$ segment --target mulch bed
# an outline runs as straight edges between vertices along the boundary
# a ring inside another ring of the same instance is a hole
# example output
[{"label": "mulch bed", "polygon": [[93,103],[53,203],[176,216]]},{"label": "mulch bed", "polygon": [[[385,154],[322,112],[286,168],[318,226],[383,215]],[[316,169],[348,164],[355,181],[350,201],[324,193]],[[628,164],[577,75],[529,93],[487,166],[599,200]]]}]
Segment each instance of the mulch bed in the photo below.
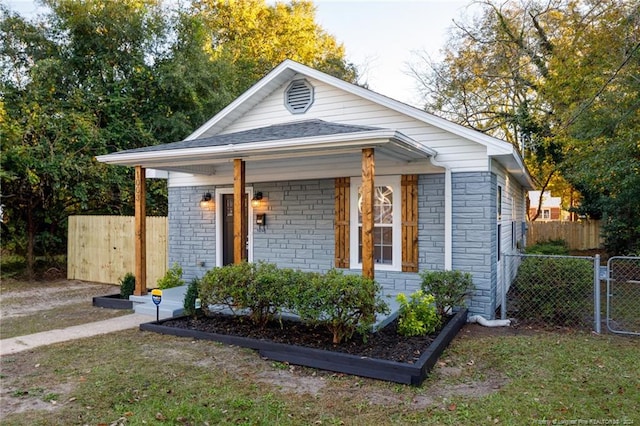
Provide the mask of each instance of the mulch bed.
[{"label": "mulch bed", "polygon": [[285,344],[343,353],[370,358],[382,359],[398,362],[412,364],[422,355],[437,336],[437,334],[427,336],[411,337],[405,337],[397,334],[397,319],[375,333],[369,333],[364,336],[356,333],[349,341],[336,345],[332,344],[332,334],[328,331],[321,327],[314,328],[295,321],[288,320],[276,321],[268,324],[263,328],[258,328],[244,317],[218,314],[209,317],[201,316],[196,319],[189,317],[183,317],[162,322],[164,326],[227,335],[232,335]]}]

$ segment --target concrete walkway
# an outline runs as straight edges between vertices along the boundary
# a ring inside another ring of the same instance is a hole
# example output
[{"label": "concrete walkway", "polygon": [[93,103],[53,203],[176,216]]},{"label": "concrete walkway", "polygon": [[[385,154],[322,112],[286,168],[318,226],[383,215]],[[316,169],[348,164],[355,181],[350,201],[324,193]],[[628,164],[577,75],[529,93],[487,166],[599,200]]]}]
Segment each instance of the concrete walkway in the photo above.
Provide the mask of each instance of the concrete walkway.
[{"label": "concrete walkway", "polygon": [[9,355],[38,347],[52,344],[67,341],[134,328],[138,328],[141,323],[150,322],[155,320],[146,315],[136,314],[129,314],[100,321],[73,326],[62,329],[53,330],[22,336],[0,340],[0,356]]}]

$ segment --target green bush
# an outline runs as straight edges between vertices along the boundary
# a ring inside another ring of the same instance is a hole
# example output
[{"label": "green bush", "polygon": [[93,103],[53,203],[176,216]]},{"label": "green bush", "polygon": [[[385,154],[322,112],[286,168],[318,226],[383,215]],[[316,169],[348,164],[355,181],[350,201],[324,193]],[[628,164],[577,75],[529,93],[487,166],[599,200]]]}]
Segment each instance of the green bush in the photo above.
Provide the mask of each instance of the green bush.
[{"label": "green bush", "polygon": [[332,332],[334,343],[339,343],[352,336],[355,331],[369,328],[374,322],[377,313],[388,312],[388,307],[378,296],[380,288],[375,281],[356,275],[346,275],[333,269],[326,274],[311,273],[278,268],[272,264],[262,262],[251,264],[245,262],[216,268],[208,271],[200,281],[198,290],[204,315],[211,315],[211,306],[219,305],[226,306],[234,312],[246,310],[248,318],[257,326],[263,326],[274,319],[284,310],[299,316],[303,322],[313,326],[324,326]]},{"label": "green bush", "polygon": [[569,255],[569,249],[565,241],[561,239],[555,240],[549,240],[545,242],[538,243],[527,248],[526,251],[527,254],[555,255]]},{"label": "green bush", "polygon": [[128,273],[119,281],[120,285],[120,294],[122,299],[127,299],[134,294],[135,288],[135,277],[132,273]]},{"label": "green bush", "polygon": [[396,300],[400,303],[400,307],[398,321],[398,333],[405,336],[423,336],[435,332],[441,323],[441,320],[437,313],[435,305],[435,298],[430,294],[425,294],[422,290],[418,290],[410,295],[409,300],[403,292],[397,295]]},{"label": "green bush", "polygon": [[291,280],[296,274],[292,270],[284,269],[278,269],[275,265],[264,262],[253,264],[244,262],[239,264],[235,264],[213,269],[207,272],[203,278],[200,288],[201,301],[204,307],[204,312],[208,313],[208,305],[223,305],[234,311],[247,310],[249,319],[257,325],[263,326],[273,319],[289,303]]},{"label": "green bush", "polygon": [[538,257],[528,257],[523,260],[513,283],[513,290],[517,296],[519,315],[523,319],[536,321],[554,325],[576,325],[583,321],[583,316],[591,314],[591,306],[593,282],[593,265],[588,259]]},{"label": "green bush", "polygon": [[186,315],[195,316],[199,313],[200,309],[196,308],[196,302],[199,297],[198,293],[200,284],[200,280],[194,277],[190,282],[187,288],[184,298],[183,305]]},{"label": "green bush", "polygon": [[172,267],[168,270],[162,278],[158,279],[157,284],[158,289],[167,289],[177,287],[184,285],[184,281],[182,278],[183,271],[179,264],[174,263]]},{"label": "green bush", "polygon": [[306,323],[327,328],[333,335],[333,343],[337,344],[352,337],[355,331],[365,332],[374,324],[377,313],[388,313],[389,309],[386,303],[379,297],[380,287],[374,280],[357,275],[346,275],[339,271],[333,269],[324,274],[314,275],[306,285],[305,289],[297,294],[294,310],[301,318]]},{"label": "green bush", "polygon": [[421,286],[422,291],[432,295],[435,299],[435,303],[437,314],[442,318],[446,317],[448,309],[456,307],[463,307],[465,304],[465,298],[471,295],[474,289],[471,274],[455,270],[453,271],[423,271],[420,275],[422,279]]},{"label": "green bush", "polygon": [[253,273],[253,266],[246,262],[236,264],[232,264],[221,267],[217,267],[207,271],[200,281],[199,293],[201,300],[204,315],[211,315],[210,306],[221,305],[226,307],[235,312],[246,307],[244,303],[245,298],[244,293]]},{"label": "green bush", "polygon": [[1,275],[3,279],[13,278],[18,276],[23,273],[26,268],[26,262],[25,257],[13,254],[3,253],[0,257],[0,267]]},{"label": "green bush", "polygon": [[249,280],[245,289],[243,304],[249,311],[249,316],[253,323],[261,326],[265,325],[279,314],[287,302],[288,288],[291,283],[288,279],[290,271],[283,269],[278,269],[276,265],[262,262],[253,265],[253,278]]}]

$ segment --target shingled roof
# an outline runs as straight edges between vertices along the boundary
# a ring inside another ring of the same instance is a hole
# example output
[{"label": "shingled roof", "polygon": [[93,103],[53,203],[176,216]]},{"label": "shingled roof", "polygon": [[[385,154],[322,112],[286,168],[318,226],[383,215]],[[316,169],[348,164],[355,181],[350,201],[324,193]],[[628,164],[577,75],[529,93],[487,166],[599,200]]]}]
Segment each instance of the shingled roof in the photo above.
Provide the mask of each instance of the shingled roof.
[{"label": "shingled roof", "polygon": [[312,137],[383,130],[382,128],[357,125],[348,125],[328,122],[317,119],[307,120],[273,125],[249,130],[203,138],[182,141],[122,151],[115,154],[126,154],[140,152],[154,152],[159,151],[222,146],[231,145],[241,145],[241,144]]}]

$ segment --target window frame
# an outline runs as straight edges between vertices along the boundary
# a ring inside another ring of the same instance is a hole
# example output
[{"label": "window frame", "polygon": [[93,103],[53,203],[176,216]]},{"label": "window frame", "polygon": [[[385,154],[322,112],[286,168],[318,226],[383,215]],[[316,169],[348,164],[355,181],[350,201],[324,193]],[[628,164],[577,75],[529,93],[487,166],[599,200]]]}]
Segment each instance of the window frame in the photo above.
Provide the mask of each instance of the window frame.
[{"label": "window frame", "polygon": [[[374,263],[374,270],[402,271],[402,216],[401,175],[390,175],[388,176],[375,176],[374,186],[388,186],[392,188],[393,192],[392,203],[393,203],[392,224],[392,264],[384,264]],[[362,177],[350,177],[350,228],[349,232],[350,236],[350,269],[362,269],[362,262],[358,258],[361,227],[358,218],[358,206],[359,188],[362,183]]]}]

